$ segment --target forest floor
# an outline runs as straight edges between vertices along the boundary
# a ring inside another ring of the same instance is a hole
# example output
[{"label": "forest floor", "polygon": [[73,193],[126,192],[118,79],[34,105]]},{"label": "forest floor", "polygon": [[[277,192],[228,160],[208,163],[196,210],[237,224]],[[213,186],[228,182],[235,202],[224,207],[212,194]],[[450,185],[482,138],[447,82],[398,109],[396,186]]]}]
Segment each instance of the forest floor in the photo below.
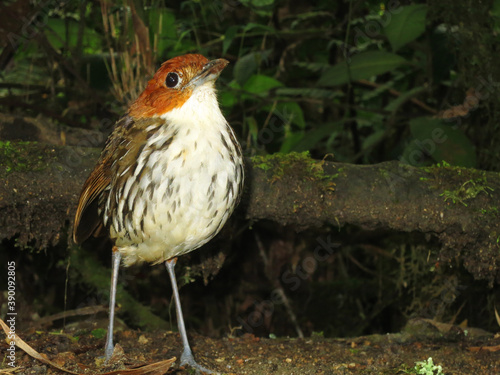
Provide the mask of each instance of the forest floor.
[{"label": "forest floor", "polygon": [[[324,338],[320,336],[302,339],[284,338],[269,339],[259,338],[249,334],[236,338],[212,339],[189,333],[194,355],[200,364],[222,374],[305,374],[489,374],[500,374],[500,336],[472,328],[465,328],[418,319],[410,321],[401,333],[337,339]],[[62,374],[66,373],[123,375],[154,374],[194,374],[192,369],[179,367],[179,358],[181,350],[179,335],[174,332],[143,332],[126,329],[115,333],[115,340],[118,344],[110,365],[104,365],[103,354],[104,338],[96,336],[96,331],[84,330],[76,326],[61,332],[48,332],[42,331],[18,332],[20,338],[30,347],[16,348],[15,358],[16,372],[9,364],[7,339],[1,338],[0,347],[3,361],[0,365],[0,374]],[[429,369],[426,373],[417,363],[424,361]],[[427,362],[430,357],[435,366],[441,366],[442,372],[432,366]]]}]

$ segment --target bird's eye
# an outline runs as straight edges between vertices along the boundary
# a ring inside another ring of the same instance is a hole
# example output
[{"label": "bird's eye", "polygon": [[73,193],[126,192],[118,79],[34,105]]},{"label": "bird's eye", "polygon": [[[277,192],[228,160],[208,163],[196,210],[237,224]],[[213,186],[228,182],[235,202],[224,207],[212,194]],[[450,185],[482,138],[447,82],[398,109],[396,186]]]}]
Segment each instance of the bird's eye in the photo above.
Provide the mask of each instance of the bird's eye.
[{"label": "bird's eye", "polygon": [[179,77],[177,73],[170,72],[167,76],[165,82],[167,87],[172,88],[176,87],[179,81]]}]

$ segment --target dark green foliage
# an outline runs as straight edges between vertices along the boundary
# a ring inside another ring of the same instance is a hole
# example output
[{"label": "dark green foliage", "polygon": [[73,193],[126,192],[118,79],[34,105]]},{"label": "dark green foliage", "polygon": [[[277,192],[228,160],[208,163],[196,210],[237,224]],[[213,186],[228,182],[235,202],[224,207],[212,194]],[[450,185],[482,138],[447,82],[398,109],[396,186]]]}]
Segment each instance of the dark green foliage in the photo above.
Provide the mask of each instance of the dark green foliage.
[{"label": "dark green foliage", "polygon": [[[128,101],[133,100],[157,65],[170,57],[190,52],[229,59],[233,64],[224,72],[220,87],[220,100],[226,114],[237,129],[248,153],[265,153],[309,150],[316,158],[332,152],[341,161],[370,163],[398,158],[403,160],[437,123],[428,120],[429,116],[447,117],[454,134],[433,153],[420,149],[422,156],[412,164],[428,164],[444,160],[449,163],[496,170],[498,152],[495,145],[497,123],[489,120],[496,117],[496,68],[493,64],[494,39],[489,35],[498,22],[497,0],[490,6],[483,4],[469,5],[450,3],[406,5],[402,2],[348,2],[318,1],[314,3],[285,1],[231,1],[209,2],[185,1],[170,7],[159,1],[123,1],[103,9],[96,2],[67,2],[62,8],[48,9],[43,1],[36,2],[41,21],[31,26],[43,33],[44,44],[19,29],[12,33],[10,40],[18,42],[12,64],[3,76],[5,82],[22,82],[26,93],[30,85],[52,85],[55,96],[43,97],[51,110],[62,112],[66,118],[88,124],[97,122],[100,113],[110,117],[119,115]],[[41,104],[36,92],[25,99],[36,109]],[[68,102],[78,103],[76,109],[67,109]],[[9,98],[13,91],[3,90],[2,96]]]}]

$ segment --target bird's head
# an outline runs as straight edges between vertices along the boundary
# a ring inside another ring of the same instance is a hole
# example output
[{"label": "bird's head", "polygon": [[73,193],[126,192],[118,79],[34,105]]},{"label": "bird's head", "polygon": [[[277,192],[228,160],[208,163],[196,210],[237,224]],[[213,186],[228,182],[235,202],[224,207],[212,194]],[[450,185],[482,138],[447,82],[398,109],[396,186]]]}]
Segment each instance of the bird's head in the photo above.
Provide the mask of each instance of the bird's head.
[{"label": "bird's head", "polygon": [[137,119],[138,118],[160,116],[176,108],[181,107],[191,96],[195,90],[203,86],[208,85],[213,88],[214,83],[229,62],[224,59],[218,59],[210,61],[202,55],[196,54],[187,54],[170,59],[163,63],[152,79],[148,83],[147,87],[129,108],[129,115]]}]

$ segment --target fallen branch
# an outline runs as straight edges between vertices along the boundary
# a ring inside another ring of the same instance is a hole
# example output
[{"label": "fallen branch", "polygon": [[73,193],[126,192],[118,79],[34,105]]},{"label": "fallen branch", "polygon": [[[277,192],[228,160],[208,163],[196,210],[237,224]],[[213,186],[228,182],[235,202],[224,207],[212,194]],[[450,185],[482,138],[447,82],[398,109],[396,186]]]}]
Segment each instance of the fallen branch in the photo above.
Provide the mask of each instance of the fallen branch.
[{"label": "fallen branch", "polygon": [[[373,165],[356,165],[313,160],[302,154],[288,154],[247,160],[246,190],[239,214],[253,221],[265,219],[300,230],[316,227],[330,226],[339,227],[349,223],[369,230],[384,229],[405,232],[421,232],[438,238],[441,242],[440,263],[459,258],[476,279],[500,280],[500,238],[500,177],[498,173],[455,167],[440,167],[418,168],[394,161]],[[13,155],[0,157],[0,169],[4,183],[0,188],[0,239],[18,236],[18,244],[42,247],[59,242],[71,226],[80,189],[98,157],[100,150],[69,146],[59,147],[29,143],[9,151]]]}]

